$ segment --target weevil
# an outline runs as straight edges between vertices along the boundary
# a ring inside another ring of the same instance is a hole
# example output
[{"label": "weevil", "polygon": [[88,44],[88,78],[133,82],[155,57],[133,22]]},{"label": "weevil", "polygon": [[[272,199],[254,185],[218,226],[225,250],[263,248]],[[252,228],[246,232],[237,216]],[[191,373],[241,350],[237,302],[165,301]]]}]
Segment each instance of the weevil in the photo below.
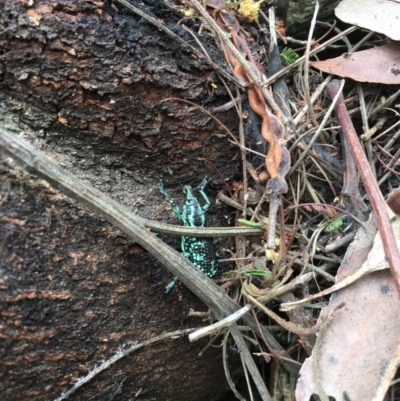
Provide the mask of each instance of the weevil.
[{"label": "weevil", "polygon": [[[182,221],[185,226],[196,227],[202,227],[206,226],[207,216],[207,212],[210,206],[210,202],[204,190],[207,185],[211,180],[205,177],[197,189],[205,202],[202,206],[197,199],[191,186],[184,186],[183,191],[186,196],[186,201],[181,211],[179,207],[170,196],[166,192],[161,179],[158,186],[161,194],[164,195],[170,204],[175,215]],[[213,238],[206,238],[181,236],[181,245],[182,255],[195,265],[200,270],[208,276],[213,277],[217,272],[217,264],[218,256]],[[176,276],[173,281],[166,287],[166,293],[170,291],[178,280]]]}]

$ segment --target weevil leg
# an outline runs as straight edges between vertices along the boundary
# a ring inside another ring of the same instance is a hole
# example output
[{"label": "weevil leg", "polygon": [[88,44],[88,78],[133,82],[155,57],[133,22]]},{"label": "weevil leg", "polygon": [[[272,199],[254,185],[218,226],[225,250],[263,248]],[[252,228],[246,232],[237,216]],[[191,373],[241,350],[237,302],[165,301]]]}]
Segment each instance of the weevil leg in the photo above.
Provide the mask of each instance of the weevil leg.
[{"label": "weevil leg", "polygon": [[165,191],[164,186],[162,179],[160,179],[158,186],[160,193],[165,196],[165,197],[172,207],[172,209],[175,215],[181,220],[183,220],[182,215],[181,215],[179,206],[175,203],[173,199],[169,196],[167,192]]},{"label": "weevil leg", "polygon": [[202,207],[205,212],[209,209],[210,205],[210,203],[209,199],[205,193],[204,190],[207,185],[207,184],[212,180],[207,177],[205,177],[197,189],[198,189],[204,200],[206,202],[204,206]]},{"label": "weevil leg", "polygon": [[174,277],[173,281],[172,281],[166,286],[166,290],[165,293],[168,293],[175,285],[178,280],[178,277]]}]

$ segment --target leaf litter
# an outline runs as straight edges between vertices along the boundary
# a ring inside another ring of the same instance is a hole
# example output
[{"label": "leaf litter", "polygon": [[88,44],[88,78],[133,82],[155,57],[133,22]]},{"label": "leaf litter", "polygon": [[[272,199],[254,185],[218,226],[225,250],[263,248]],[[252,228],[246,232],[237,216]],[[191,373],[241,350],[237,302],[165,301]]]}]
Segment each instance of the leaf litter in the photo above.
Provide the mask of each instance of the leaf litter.
[{"label": "leaf litter", "polygon": [[[317,294],[298,301],[298,294],[293,291],[304,276],[303,284],[318,272],[324,278],[332,277],[326,270],[331,267],[330,263],[315,264],[323,245],[319,245],[319,236],[329,224],[329,216],[324,216],[320,227],[313,225],[314,217],[310,219],[307,208],[299,213],[307,222],[301,223],[294,218],[293,227],[286,226],[290,212],[286,210],[285,222],[281,221],[281,235],[275,259],[267,257],[263,260],[275,260],[270,272],[264,263],[260,270],[266,269],[269,273],[258,277],[250,274],[242,283],[241,295],[271,319],[290,332],[298,335],[298,343],[308,352],[314,347],[311,357],[304,362],[295,394],[298,401],[308,401],[313,394],[318,394],[321,400],[326,401],[330,395],[337,400],[372,400],[377,389],[387,389],[388,378],[392,379],[396,369],[388,369],[397,359],[399,320],[396,313],[400,307],[395,284],[390,274],[375,220],[363,224],[340,265],[335,285]],[[296,159],[304,159],[303,166],[288,173],[289,157],[283,172],[278,170],[286,152],[284,144],[288,137],[277,130],[277,134],[270,137],[261,131],[262,135],[270,145],[266,167],[272,179],[291,175],[290,183],[294,189],[284,200],[295,207],[301,203],[294,193],[303,193],[306,187],[315,205],[324,204],[323,210],[315,206],[311,208],[320,215],[326,215],[333,200],[326,202],[320,192],[321,184],[313,179],[323,170],[314,159],[315,153],[322,154],[325,160],[333,160],[329,152],[319,151],[310,145],[310,140],[299,141],[301,149],[307,149],[308,154],[305,158],[292,148],[290,155]],[[365,82],[400,83],[400,74],[397,74],[399,50],[398,44],[392,43],[359,52],[323,62],[311,62],[313,66],[327,72]],[[242,63],[232,50],[223,45],[224,51],[236,77],[248,83],[248,96],[252,110],[261,117],[261,125],[283,127],[281,123],[272,124],[276,117],[269,112],[262,94],[252,80],[249,73],[244,71]],[[241,32],[240,23],[224,10],[217,21],[221,29],[230,34],[241,56],[251,59],[251,53]],[[342,183],[342,196],[350,198],[350,202],[343,201],[345,212],[354,211],[354,206],[360,203],[352,189],[358,187],[357,173],[345,171],[351,169],[345,156],[344,168],[348,184],[347,193]],[[329,306],[323,309],[317,322],[307,318],[306,308],[290,308],[333,292]],[[337,133],[334,128],[328,128],[333,135],[324,137],[321,133],[324,124],[328,122],[331,127],[337,124],[326,112],[327,105],[323,104],[323,112],[316,115],[321,126],[315,129],[321,143],[332,147],[336,145],[332,139]],[[341,182],[341,177],[327,171],[334,165],[328,162],[323,174],[335,194],[337,182]],[[290,318],[289,323],[265,305],[272,299],[282,302],[281,309]],[[275,244],[275,235],[269,235],[267,246],[257,248],[259,257],[271,251],[270,238]],[[300,256],[302,268],[297,278],[292,267]],[[288,191],[288,187],[282,178],[281,186],[275,191],[280,196]],[[255,257],[251,256],[251,260],[244,271],[256,268]],[[286,232],[289,244],[295,243],[294,249],[285,249],[286,243],[283,239]],[[259,221],[264,221],[261,206],[257,206]],[[269,234],[275,234],[275,225],[270,224]],[[394,228],[399,236],[398,221],[394,220]],[[245,260],[245,250],[237,255]],[[319,329],[319,336],[316,341],[313,335]],[[292,260],[286,266],[281,260]],[[335,233],[329,233],[329,238],[334,239]],[[212,7],[222,7],[222,1]],[[346,229],[337,227],[343,235]],[[307,107],[312,106],[310,95]],[[296,242],[299,237],[305,246]],[[305,79],[302,83],[310,91]],[[295,233],[295,225],[301,228]],[[322,286],[328,285],[322,278]],[[308,290],[311,286],[307,284],[303,286]],[[276,355],[273,350],[269,349],[271,355]],[[375,147],[383,145],[374,142]],[[305,183],[300,192],[301,182]],[[307,272],[311,265],[312,273]]]},{"label": "leaf litter", "polygon": [[[321,339],[321,349],[314,349],[312,356],[305,361],[301,370],[296,392],[296,401],[308,401],[313,394],[321,394],[321,388],[325,394],[338,400],[346,399],[367,401],[373,400],[376,390],[380,388],[390,361],[395,358],[400,342],[400,300],[396,292],[395,285],[388,269],[375,219],[371,218],[358,232],[354,241],[349,247],[337,274],[337,282],[340,283],[362,271],[367,274],[351,285],[332,294],[329,305],[321,311],[318,324],[323,325],[326,318],[340,303],[345,305],[336,315]],[[400,217],[396,217],[392,223],[399,246],[400,244]],[[315,357],[316,352],[319,357]]]}]

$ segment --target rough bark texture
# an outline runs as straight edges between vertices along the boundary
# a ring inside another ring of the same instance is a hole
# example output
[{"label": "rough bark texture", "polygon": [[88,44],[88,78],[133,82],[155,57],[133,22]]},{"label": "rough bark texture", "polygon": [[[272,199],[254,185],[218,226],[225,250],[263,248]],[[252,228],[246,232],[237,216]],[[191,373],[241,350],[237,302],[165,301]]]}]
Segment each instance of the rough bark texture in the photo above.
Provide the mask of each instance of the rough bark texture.
[{"label": "rough bark texture", "polygon": [[[67,169],[146,217],[155,219],[163,216],[176,223],[171,211],[156,190],[157,179],[165,175],[169,192],[174,193],[171,184],[179,190],[178,182],[198,184],[203,177],[215,173],[200,157],[210,160],[225,177],[231,177],[237,169],[237,149],[230,145],[224,132],[207,115],[183,103],[158,103],[161,99],[172,97],[194,100],[200,104],[208,99],[210,68],[143,20],[110,2],[78,0],[0,0],[0,121],[9,129],[20,132],[45,154]],[[0,348],[0,399],[5,401],[54,399],[94,367],[117,352],[121,345],[145,340],[162,333],[204,324],[198,319],[186,317],[189,309],[204,310],[204,306],[181,285],[166,296],[163,292],[171,277],[159,263],[109,224],[44,183],[21,171],[8,159],[3,159],[0,168],[0,267],[1,271]],[[152,345],[114,364],[71,396],[71,400],[132,400],[140,389],[140,400],[211,400],[220,398],[227,390],[219,351],[211,348],[199,359],[198,354],[207,341],[191,345],[185,337]],[[192,43],[192,38],[175,23],[183,16],[161,1],[152,0],[135,4]],[[222,60],[211,38],[203,41],[214,60]],[[235,127],[231,113],[221,116],[229,126]],[[216,96],[211,101],[221,105],[226,99]],[[214,206],[211,221],[220,224]],[[170,239],[177,248],[179,239]]]},{"label": "rough bark texture", "polygon": [[[3,164],[0,174],[2,185],[2,198],[0,235],[1,241],[1,352],[0,391],[2,400],[53,400],[102,361],[114,355],[124,344],[128,346],[166,332],[202,325],[200,320],[186,317],[190,307],[205,310],[203,306],[186,290],[179,288],[167,296],[163,292],[164,285],[169,279],[161,265],[137,248],[116,229],[43,183],[30,178],[27,174],[10,170],[11,165]],[[142,389],[141,400],[160,399],[164,400],[187,399],[203,400],[216,399],[226,389],[219,352],[212,349],[199,359],[198,354],[205,345],[204,341],[192,345],[184,338],[164,341],[147,347],[117,362],[72,396],[71,400],[131,400],[138,390]]]},{"label": "rough bark texture", "polygon": [[[313,15],[315,8],[316,0],[290,0],[287,21],[288,35],[294,36],[298,36],[303,38],[307,37]],[[334,18],[334,10],[340,1],[341,0],[319,0],[320,9],[317,18],[320,21],[328,20]],[[327,30],[317,26],[315,30],[316,33]]]}]

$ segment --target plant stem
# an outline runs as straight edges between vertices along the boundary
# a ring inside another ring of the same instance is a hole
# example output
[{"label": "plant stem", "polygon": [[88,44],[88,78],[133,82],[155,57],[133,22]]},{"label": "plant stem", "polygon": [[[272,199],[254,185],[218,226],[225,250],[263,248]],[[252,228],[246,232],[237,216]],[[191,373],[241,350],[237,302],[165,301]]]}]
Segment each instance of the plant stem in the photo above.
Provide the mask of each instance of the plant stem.
[{"label": "plant stem", "polygon": [[[349,114],[345,105],[342,93],[338,98],[335,105],[335,110],[346,139],[362,180],[378,222],[379,231],[381,235],[382,242],[386,257],[390,267],[391,273],[400,296],[400,256],[388,214],[388,209],[385,201],[373,174],[360,142]],[[338,92],[340,84],[338,80],[332,80],[328,87],[331,98],[334,98]]]}]

